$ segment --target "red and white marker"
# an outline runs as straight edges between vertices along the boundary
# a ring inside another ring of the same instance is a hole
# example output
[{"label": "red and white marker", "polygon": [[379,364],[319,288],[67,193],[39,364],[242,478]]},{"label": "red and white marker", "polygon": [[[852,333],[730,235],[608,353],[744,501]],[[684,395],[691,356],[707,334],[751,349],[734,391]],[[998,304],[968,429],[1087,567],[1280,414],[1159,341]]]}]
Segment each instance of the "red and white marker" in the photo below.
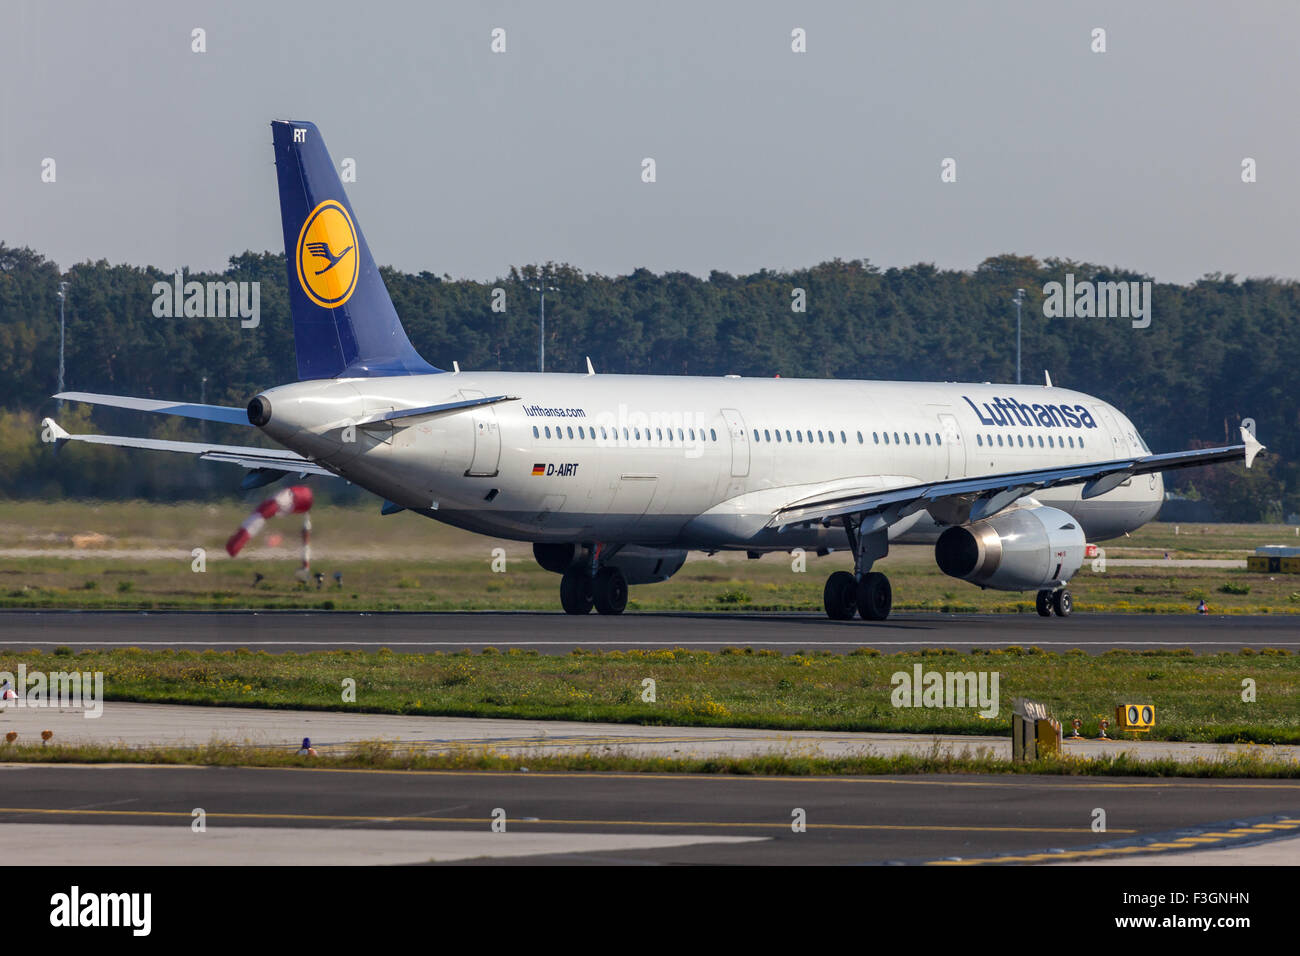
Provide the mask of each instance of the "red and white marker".
[{"label": "red and white marker", "polygon": [[259,533],[268,519],[280,514],[306,513],[312,506],[313,498],[311,488],[304,486],[292,486],[282,490],[264,501],[246,518],[239,528],[226,543],[226,550],[231,557],[235,557],[253,536]]}]

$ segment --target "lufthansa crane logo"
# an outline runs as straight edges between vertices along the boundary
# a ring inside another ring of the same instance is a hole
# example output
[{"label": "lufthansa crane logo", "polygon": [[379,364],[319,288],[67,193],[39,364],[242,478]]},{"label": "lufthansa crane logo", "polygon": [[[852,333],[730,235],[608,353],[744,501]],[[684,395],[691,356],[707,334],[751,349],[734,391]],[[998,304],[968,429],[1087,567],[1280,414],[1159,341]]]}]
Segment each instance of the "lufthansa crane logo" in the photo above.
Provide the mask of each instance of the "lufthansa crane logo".
[{"label": "lufthansa crane logo", "polygon": [[344,304],[354,291],[359,270],[356,231],[347,210],[337,200],[326,200],[315,207],[307,217],[301,229],[296,248],[296,265],[299,282],[307,296],[317,305],[327,308],[335,308]]}]

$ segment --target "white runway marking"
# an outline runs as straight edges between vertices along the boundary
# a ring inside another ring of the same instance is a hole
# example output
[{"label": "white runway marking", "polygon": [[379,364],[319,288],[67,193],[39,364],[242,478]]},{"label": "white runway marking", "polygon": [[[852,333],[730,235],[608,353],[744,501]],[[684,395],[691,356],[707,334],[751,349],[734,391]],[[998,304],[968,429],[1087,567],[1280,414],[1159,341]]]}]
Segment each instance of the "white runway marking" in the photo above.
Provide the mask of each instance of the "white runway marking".
[{"label": "white runway marking", "polygon": [[210,822],[205,833],[193,833],[188,819],[176,824],[152,826],[77,824],[0,824],[0,842],[9,858],[41,865],[400,865],[491,857],[502,858],[564,853],[648,849],[697,845],[759,842],[769,838],[700,835],[490,832],[485,821],[482,831],[289,827],[228,827]]}]

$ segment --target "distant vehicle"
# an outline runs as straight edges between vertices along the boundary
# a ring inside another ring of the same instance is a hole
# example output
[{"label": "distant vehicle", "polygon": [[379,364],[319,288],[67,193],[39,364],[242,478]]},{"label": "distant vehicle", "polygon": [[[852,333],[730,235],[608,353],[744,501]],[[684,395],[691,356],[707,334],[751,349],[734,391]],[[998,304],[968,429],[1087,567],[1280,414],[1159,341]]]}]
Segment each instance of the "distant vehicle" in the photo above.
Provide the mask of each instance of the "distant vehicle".
[{"label": "distant vehicle", "polygon": [[1084,560],[1086,543],[1122,535],[1153,519],[1163,501],[1162,471],[1244,459],[1248,468],[1262,445],[1243,427],[1241,445],[1154,455],[1120,410],[1087,394],[1049,386],[616,375],[538,373],[443,371],[425,362],[407,338],[317,127],[304,121],[272,123],[299,381],[266,389],[246,409],[70,392],[58,398],[256,427],[285,450],[100,435],[71,435],[46,418],[55,439],[181,452],[248,467],[245,489],[293,475],[340,476],[384,498],[384,513],[406,510],[487,535],[532,542],[538,563],[561,576],[560,601],[566,612],[618,614],[627,606],[628,586],[666,580],[682,567],[690,550],[751,552],[852,549],[855,570],[830,574],[823,596],[829,618],[885,620],[893,606],[890,582],[873,567],[894,542],[932,542],[942,571],[984,588],[1036,592],[1039,614],[1065,616],[1072,610],[1068,583]]}]

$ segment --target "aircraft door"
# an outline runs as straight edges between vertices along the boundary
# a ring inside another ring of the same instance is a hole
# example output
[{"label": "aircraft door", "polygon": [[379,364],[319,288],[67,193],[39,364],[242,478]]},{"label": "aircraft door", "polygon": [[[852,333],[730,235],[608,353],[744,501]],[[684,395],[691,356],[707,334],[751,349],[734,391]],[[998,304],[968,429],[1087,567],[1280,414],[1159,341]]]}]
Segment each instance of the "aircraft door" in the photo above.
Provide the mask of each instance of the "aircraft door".
[{"label": "aircraft door", "polygon": [[[494,476],[498,473],[501,445],[499,426],[494,406],[480,406],[472,409],[474,436],[474,447],[472,460],[466,472],[466,476]],[[464,399],[474,399],[486,397],[482,392],[475,390],[462,390],[460,394]]]},{"label": "aircraft door", "polygon": [[1093,406],[1093,411],[1109,440],[1109,459],[1118,459],[1130,457],[1122,443],[1120,432],[1113,417],[1104,406]]},{"label": "aircraft door", "polygon": [[750,447],[743,417],[736,409],[722,409],[721,412],[726,422],[731,441],[731,477],[743,477],[748,476],[750,467]]},{"label": "aircraft door", "polygon": [[966,453],[962,434],[958,423],[954,415],[946,413],[939,413],[938,417],[944,442],[947,448],[947,468],[946,479],[952,479],[966,476]]}]

